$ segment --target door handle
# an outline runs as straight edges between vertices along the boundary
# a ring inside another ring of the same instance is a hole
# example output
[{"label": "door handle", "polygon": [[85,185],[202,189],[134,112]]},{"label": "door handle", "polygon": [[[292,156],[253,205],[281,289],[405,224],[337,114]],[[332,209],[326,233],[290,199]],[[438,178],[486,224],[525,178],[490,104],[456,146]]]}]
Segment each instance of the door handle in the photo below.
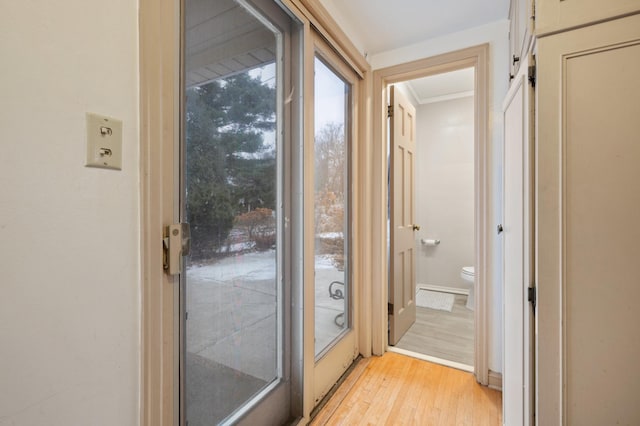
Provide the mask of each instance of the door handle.
[{"label": "door handle", "polygon": [[497,234],[499,234],[503,232],[503,228],[502,224],[499,224],[497,227]]},{"label": "door handle", "polygon": [[180,223],[167,226],[163,242],[164,257],[163,262],[164,269],[166,270],[169,275],[176,275],[182,271],[182,258],[188,255],[190,251],[191,240],[190,235],[190,227],[188,223]]},{"label": "door handle", "polygon": [[420,226],[416,224],[413,224],[412,227],[414,231],[418,231],[420,230]]}]

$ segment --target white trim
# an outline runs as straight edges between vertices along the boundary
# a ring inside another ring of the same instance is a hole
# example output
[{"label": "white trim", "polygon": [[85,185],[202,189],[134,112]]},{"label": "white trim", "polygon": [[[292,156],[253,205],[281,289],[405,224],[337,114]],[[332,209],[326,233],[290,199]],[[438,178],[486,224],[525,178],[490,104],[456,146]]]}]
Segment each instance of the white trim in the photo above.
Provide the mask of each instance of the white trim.
[{"label": "white trim", "polygon": [[380,277],[380,281],[373,283],[372,338],[372,353],[380,356],[387,348],[388,331],[387,246],[387,183],[386,126],[386,94],[388,85],[399,82],[469,67],[475,67],[474,126],[474,185],[475,263],[476,271],[475,284],[475,342],[474,359],[475,375],[478,382],[484,385],[488,384],[489,362],[488,358],[489,330],[488,276],[489,236],[493,226],[489,211],[492,188],[488,174],[489,150],[488,130],[489,126],[489,105],[488,101],[489,79],[489,43],[388,67],[374,71],[373,86],[373,178],[376,183],[373,188],[372,233],[374,275]]},{"label": "white trim", "polygon": [[425,284],[417,284],[416,288],[419,289],[429,290],[434,291],[447,293],[465,295],[469,296],[469,290],[467,289],[456,288],[452,287],[435,285]]},{"label": "white trim", "polygon": [[423,354],[399,348],[389,346],[387,349],[388,352],[392,352],[426,361],[445,366],[468,372],[470,373],[474,373],[474,369],[473,366],[444,359]]},{"label": "white trim", "polygon": [[434,103],[470,97],[474,97],[474,90],[464,91],[435,96],[419,97],[410,81],[406,82],[402,82],[402,84],[410,93],[413,98],[417,103],[421,105]]},{"label": "white trim", "polygon": [[409,93],[411,94],[412,100],[412,101],[416,101],[414,103],[420,104],[422,103],[419,97],[415,91],[412,84],[411,85],[409,80],[408,82],[401,82],[396,85],[400,85],[406,88]]},{"label": "white trim", "polygon": [[438,96],[429,97],[425,98],[420,98],[418,102],[422,105],[458,99],[469,97],[474,97],[474,90],[470,90],[472,91],[467,91],[459,92]]}]

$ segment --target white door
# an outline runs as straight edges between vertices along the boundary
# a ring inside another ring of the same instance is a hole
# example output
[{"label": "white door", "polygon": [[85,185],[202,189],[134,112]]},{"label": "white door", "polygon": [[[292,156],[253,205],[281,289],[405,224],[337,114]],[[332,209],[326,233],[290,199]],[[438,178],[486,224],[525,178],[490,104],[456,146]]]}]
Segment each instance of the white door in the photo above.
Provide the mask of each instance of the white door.
[{"label": "white door", "polygon": [[569,425],[640,424],[639,396],[640,392],[640,324],[638,264],[640,260],[640,82],[640,15],[635,15],[543,38],[538,41],[538,86],[536,215],[537,219],[536,272],[538,293],[537,326],[538,423],[542,425],[561,424]]},{"label": "white door", "polygon": [[528,301],[528,290],[533,287],[533,231],[532,212],[533,204],[532,177],[533,155],[532,136],[533,122],[532,118],[533,98],[533,89],[528,80],[528,72],[529,60],[525,57],[504,102],[504,173],[503,177],[504,193],[503,218],[503,311],[503,340],[504,344],[503,357],[503,421],[505,425],[531,425],[533,420],[533,341],[534,311],[533,304]]},{"label": "white door", "polygon": [[395,345],[416,320],[415,295],[416,291],[415,260],[415,231],[420,228],[415,224],[415,207],[414,198],[415,192],[414,179],[415,151],[416,147],[415,134],[415,107],[397,90],[391,85],[390,90],[390,102],[392,109],[390,120],[391,158],[391,190],[390,197],[391,203],[390,226],[391,237],[390,254],[389,313],[389,344]]}]

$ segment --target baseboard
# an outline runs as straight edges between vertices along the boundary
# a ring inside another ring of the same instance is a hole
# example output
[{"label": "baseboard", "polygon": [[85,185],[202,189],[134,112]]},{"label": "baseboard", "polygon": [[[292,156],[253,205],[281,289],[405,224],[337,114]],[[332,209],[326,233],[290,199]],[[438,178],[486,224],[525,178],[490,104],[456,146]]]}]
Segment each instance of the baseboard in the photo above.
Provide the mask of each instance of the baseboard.
[{"label": "baseboard", "polygon": [[416,285],[417,289],[422,289],[441,292],[456,294],[466,295],[470,294],[468,289],[464,289],[452,287],[434,285],[426,284],[421,284],[419,283]]},{"label": "baseboard", "polygon": [[489,388],[494,389],[500,391],[502,391],[502,374],[500,373],[489,370],[489,374],[488,376],[489,382],[488,384]]}]

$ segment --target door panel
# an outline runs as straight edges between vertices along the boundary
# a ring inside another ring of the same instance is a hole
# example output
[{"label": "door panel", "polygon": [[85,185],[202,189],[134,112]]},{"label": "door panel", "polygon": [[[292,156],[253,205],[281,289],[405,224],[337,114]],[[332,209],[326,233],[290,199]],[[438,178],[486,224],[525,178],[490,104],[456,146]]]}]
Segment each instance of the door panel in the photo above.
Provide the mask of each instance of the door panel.
[{"label": "door panel", "polygon": [[504,113],[505,138],[504,147],[504,171],[503,182],[504,188],[503,235],[503,275],[504,279],[503,290],[504,303],[503,316],[504,331],[503,372],[503,414],[504,424],[519,424],[528,425],[532,423],[533,410],[532,406],[533,398],[533,308],[528,299],[527,289],[533,285],[532,268],[532,217],[531,210],[533,206],[532,191],[532,150],[530,134],[532,123],[532,89],[528,81],[528,58],[524,58],[505,100]]},{"label": "door panel", "polygon": [[415,138],[415,108],[401,93],[390,86],[390,100],[393,112],[390,122],[391,154],[391,214],[390,221],[391,235],[390,262],[391,278],[389,296],[389,302],[393,307],[389,317],[389,344],[395,345],[415,321],[416,316],[415,297],[416,280],[415,275],[415,239],[414,168],[416,143]]},{"label": "door panel", "polygon": [[638,4],[637,0],[609,0],[604,2],[599,0],[565,1],[545,0],[535,0],[535,10],[536,32],[539,34],[547,34],[593,23],[613,17],[638,12]]},{"label": "door panel", "polygon": [[633,267],[638,261],[640,194],[638,187],[640,176],[639,113],[640,83],[636,76],[640,65],[640,16],[636,15],[541,39],[539,43],[537,60],[540,78],[546,78],[539,88],[537,218],[538,336],[539,424],[639,424],[640,418],[636,396],[640,393],[640,352],[639,311],[636,306],[640,293]]},{"label": "door panel", "polygon": [[352,297],[349,264],[349,245],[350,225],[348,221],[349,213],[349,189],[348,144],[349,140],[348,127],[349,102],[351,87],[316,55],[314,62],[315,75],[314,80],[314,116],[315,136],[314,140],[315,232],[315,356],[319,358],[343,332],[350,328],[350,301]]},{"label": "door panel", "polygon": [[192,426],[244,422],[255,412],[269,413],[270,418],[253,416],[252,425],[286,421],[290,415],[290,398],[286,372],[289,358],[286,348],[288,338],[284,333],[290,312],[285,302],[288,298],[284,220],[289,203],[283,191],[283,181],[290,177],[283,166],[285,109],[283,94],[288,84],[284,78],[285,48],[290,22],[285,13],[272,7],[260,8],[229,0],[206,2],[187,0],[185,6],[184,130],[181,172],[183,176],[181,218],[191,225],[191,249],[181,277],[181,318],[183,337],[181,349],[182,421]]},{"label": "door panel", "polygon": [[313,85],[313,197],[309,197],[313,220],[314,251],[308,254],[313,256],[314,273],[313,286],[313,305],[308,307],[314,311],[312,332],[315,364],[311,370],[313,376],[312,389],[314,406],[326,395],[358,354],[357,339],[357,308],[355,297],[357,290],[353,267],[353,255],[351,251],[353,235],[352,216],[353,191],[352,182],[352,149],[356,136],[355,125],[357,117],[356,101],[358,97],[358,78],[351,68],[319,37],[315,34],[313,65],[314,76]]}]

